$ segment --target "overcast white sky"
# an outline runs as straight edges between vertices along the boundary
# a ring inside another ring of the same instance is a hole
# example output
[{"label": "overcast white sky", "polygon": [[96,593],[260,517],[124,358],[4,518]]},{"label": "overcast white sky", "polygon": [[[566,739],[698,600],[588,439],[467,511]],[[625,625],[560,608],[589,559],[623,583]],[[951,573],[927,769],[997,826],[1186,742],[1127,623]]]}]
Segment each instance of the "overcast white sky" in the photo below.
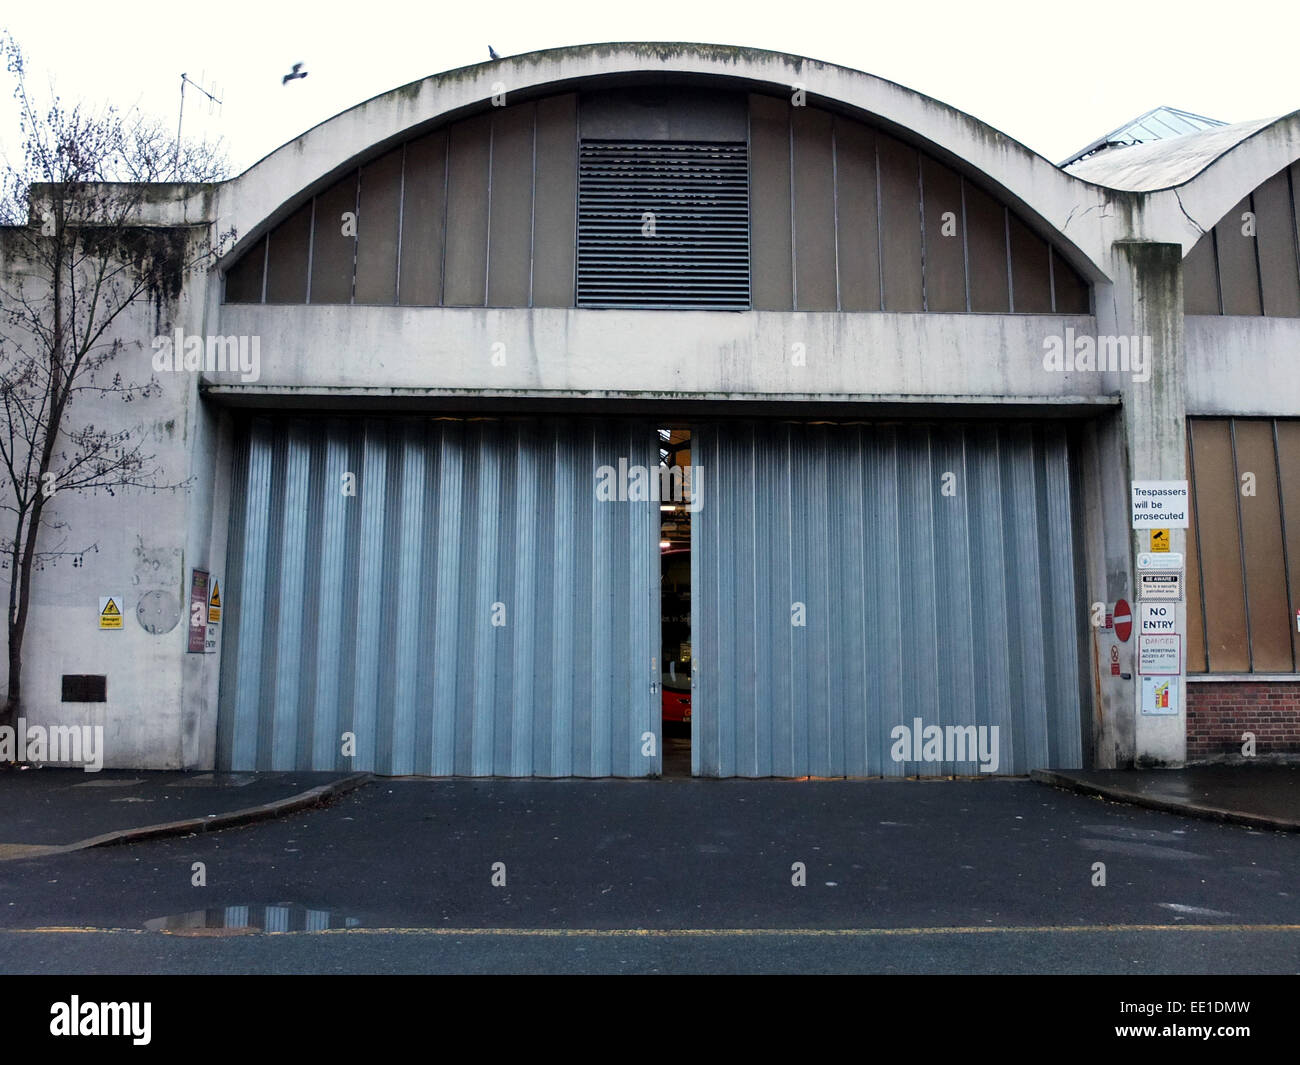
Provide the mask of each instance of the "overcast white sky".
[{"label": "overcast white sky", "polygon": [[[985,121],[1055,161],[1147,109],[1163,103],[1230,122],[1281,115],[1300,108],[1300,1],[1288,0],[1225,3],[1094,0],[1073,5],[1041,0],[978,3],[925,0],[885,4],[815,0],[659,0],[636,5],[610,0],[546,3],[524,0],[437,4],[368,0],[281,5],[271,0],[224,0],[208,4],[160,5],[89,0],[9,5],[0,22],[21,42],[40,87],[51,80],[65,99],[134,107],[176,121],[180,73],[217,87],[225,105],[214,115],[191,89],[186,92],[185,135],[223,135],[236,173],[311,126],[374,95],[433,73],[487,60],[489,42],[502,56],[551,47],[603,41],[688,41],[740,45],[785,51],[864,70],[928,94]],[[0,149],[12,155],[16,133],[8,83],[0,94]],[[304,61],[309,77],[282,87],[279,80],[295,61]]]}]

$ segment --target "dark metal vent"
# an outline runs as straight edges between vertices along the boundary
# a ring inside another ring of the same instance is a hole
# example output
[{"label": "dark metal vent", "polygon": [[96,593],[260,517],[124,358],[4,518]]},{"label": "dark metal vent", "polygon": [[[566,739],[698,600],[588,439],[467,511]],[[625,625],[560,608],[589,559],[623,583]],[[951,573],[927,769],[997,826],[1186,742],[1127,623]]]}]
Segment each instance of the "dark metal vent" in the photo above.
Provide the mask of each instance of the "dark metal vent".
[{"label": "dark metal vent", "polygon": [[62,702],[106,702],[106,675],[73,675],[65,674],[61,676],[62,686]]},{"label": "dark metal vent", "polygon": [[580,149],[577,302],[581,307],[749,309],[750,300],[748,163],[746,144],[583,140]]}]

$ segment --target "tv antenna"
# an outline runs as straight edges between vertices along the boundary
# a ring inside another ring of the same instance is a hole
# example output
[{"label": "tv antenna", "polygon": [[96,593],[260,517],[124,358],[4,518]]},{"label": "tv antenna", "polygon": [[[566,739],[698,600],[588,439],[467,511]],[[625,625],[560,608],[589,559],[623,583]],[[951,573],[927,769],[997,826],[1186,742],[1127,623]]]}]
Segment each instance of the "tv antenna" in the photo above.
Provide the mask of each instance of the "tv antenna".
[{"label": "tv antenna", "polygon": [[198,83],[188,77],[187,73],[182,73],[180,77],[180,100],[174,166],[178,178],[181,146],[181,132],[183,120],[185,88],[187,83],[201,93],[209,102],[209,114],[222,105],[222,100],[215,95],[219,87],[213,82],[211,91],[206,90]]}]

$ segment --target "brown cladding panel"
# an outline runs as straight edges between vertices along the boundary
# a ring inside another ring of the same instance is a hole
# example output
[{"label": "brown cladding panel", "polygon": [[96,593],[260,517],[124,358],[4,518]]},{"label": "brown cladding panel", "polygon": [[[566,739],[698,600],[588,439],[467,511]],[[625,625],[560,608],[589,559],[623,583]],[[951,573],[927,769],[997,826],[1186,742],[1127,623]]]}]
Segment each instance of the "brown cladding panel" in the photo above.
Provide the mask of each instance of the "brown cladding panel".
[{"label": "brown cladding panel", "polygon": [[536,157],[537,165],[534,216],[532,305],[542,307],[572,307],[576,304],[575,281],[577,138],[576,95],[569,94],[538,101],[536,115]]},{"label": "brown cladding panel", "polygon": [[1009,218],[1009,229],[1012,271],[1012,300],[1014,313],[1049,313],[1052,309],[1048,245],[1013,214]]},{"label": "brown cladding panel", "polygon": [[1261,309],[1255,237],[1242,233],[1244,223],[1242,215],[1250,209],[1250,201],[1248,197],[1236,205],[1214,229],[1221,286],[1223,311],[1224,315],[1261,315]]},{"label": "brown cladding panel", "polygon": [[314,304],[346,304],[351,302],[352,296],[357,224],[357,172],[353,171],[339,182],[316,197],[313,229],[310,301]]},{"label": "brown cladding panel", "polygon": [[1051,249],[1055,300],[1055,311],[1064,314],[1091,314],[1090,287],[1084,279],[1055,249]]},{"label": "brown cladding panel", "polygon": [[795,290],[797,309],[808,311],[833,311],[837,309],[835,198],[832,149],[832,116],[827,112],[806,107],[791,108],[793,139],[793,202],[795,253]]},{"label": "brown cladding panel", "polygon": [[1283,170],[1255,190],[1253,197],[1255,211],[1263,312],[1268,316],[1300,317],[1300,269],[1297,265],[1295,221],[1287,172]]},{"label": "brown cladding panel", "polygon": [[862,123],[836,116],[834,124],[836,151],[837,245],[838,249],[840,306],[843,311],[877,311],[881,310],[874,131]]},{"label": "brown cladding panel", "polygon": [[760,95],[750,95],[751,248],[751,287],[753,308],[763,310],[793,310],[790,162],[790,106],[786,100]]},{"label": "brown cladding panel", "polygon": [[483,306],[485,301],[489,178],[489,166],[492,114],[484,114],[453,125],[449,132],[449,153],[447,218],[451,221],[446,236],[444,304],[450,306]]},{"label": "brown cladding panel", "polygon": [[407,143],[404,167],[399,302],[405,305],[432,306],[441,303],[444,218],[446,131],[438,131]]},{"label": "brown cladding panel", "polygon": [[1224,419],[1194,419],[1191,424],[1201,556],[1200,561],[1204,589],[1209,667],[1212,672],[1245,672],[1250,667],[1246,644],[1246,622],[1237,511],[1237,484],[1234,471],[1228,421]]},{"label": "brown cladding panel", "polygon": [[1254,672],[1289,672],[1292,667],[1290,631],[1293,619],[1289,618],[1272,426],[1271,421],[1237,419],[1235,425],[1238,483],[1246,473],[1254,473],[1254,496],[1239,493],[1245,557]]},{"label": "brown cladding panel", "polygon": [[888,311],[922,311],[921,231],[918,154],[915,150],[884,134],[877,134],[881,212],[881,233],[884,309]]},{"label": "brown cladding panel", "polygon": [[1217,271],[1212,233],[1205,233],[1183,259],[1184,310],[1187,315],[1216,315],[1220,314]]},{"label": "brown cladding panel", "polygon": [[528,307],[532,243],[534,103],[526,103],[496,110],[493,116],[493,134],[487,302],[491,307]]},{"label": "brown cladding panel", "polygon": [[261,303],[266,246],[266,238],[262,237],[225,274],[224,303]]},{"label": "brown cladding panel", "polygon": [[269,234],[266,288],[266,302],[284,304],[305,303],[307,294],[307,279],[312,208],[312,202],[308,201]]},{"label": "brown cladding panel", "polygon": [[1294,611],[1300,607],[1300,418],[1276,421],[1278,462],[1280,473],[1282,506],[1286,527],[1286,545],[1290,599],[1288,610],[1289,628],[1293,642],[1293,655],[1300,661],[1300,634],[1295,633]]},{"label": "brown cladding panel", "polygon": [[985,313],[1006,313],[1010,310],[1005,209],[985,192],[966,182],[964,186],[967,252],[970,275],[971,311]]},{"label": "brown cladding panel", "polygon": [[925,248],[924,277],[926,310],[934,312],[966,311],[967,307],[965,255],[963,243],[964,220],[961,180],[955,172],[930,158],[922,156],[922,193],[924,206]]},{"label": "brown cladding panel", "polygon": [[[1203,673],[1207,670],[1205,650],[1204,612],[1200,584],[1199,555],[1197,549],[1197,517],[1194,485],[1189,495],[1189,524],[1186,537],[1186,584],[1187,626],[1186,645],[1184,649],[1186,673]],[[1191,468],[1190,421],[1185,442],[1185,459],[1189,472]]]},{"label": "brown cladding panel", "polygon": [[396,286],[399,222],[403,161],[403,148],[398,148],[361,169],[356,258],[355,303],[390,305],[398,298]]}]

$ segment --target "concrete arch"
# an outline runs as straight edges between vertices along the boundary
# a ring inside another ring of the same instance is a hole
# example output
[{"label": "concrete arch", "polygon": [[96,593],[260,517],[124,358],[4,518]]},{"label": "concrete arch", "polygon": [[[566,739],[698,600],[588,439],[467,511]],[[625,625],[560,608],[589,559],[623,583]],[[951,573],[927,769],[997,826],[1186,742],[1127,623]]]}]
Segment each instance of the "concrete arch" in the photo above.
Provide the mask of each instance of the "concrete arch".
[{"label": "concrete arch", "polygon": [[853,69],[777,52],[712,45],[636,43],[588,45],[535,52],[434,75],[374,97],[308,130],[221,187],[217,207],[219,232],[233,227],[239,238],[222,262],[229,263],[304,197],[343,172],[423,130],[488,107],[494,95],[504,91],[508,98],[528,98],[582,88],[666,78],[788,94],[801,85],[811,103],[875,124],[980,181],[1059,250],[1088,281],[1106,281],[1109,239],[1102,222],[1108,191],[1068,175],[1041,156],[974,117],[899,85]]}]

